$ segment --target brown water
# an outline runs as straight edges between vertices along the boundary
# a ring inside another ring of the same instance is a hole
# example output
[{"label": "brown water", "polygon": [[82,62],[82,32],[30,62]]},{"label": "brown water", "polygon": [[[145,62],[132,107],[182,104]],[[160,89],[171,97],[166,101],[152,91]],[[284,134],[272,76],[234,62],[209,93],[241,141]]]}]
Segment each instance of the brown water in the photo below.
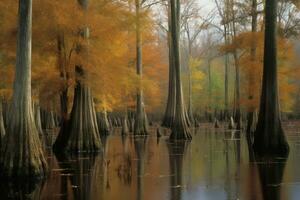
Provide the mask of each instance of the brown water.
[{"label": "brown water", "polygon": [[[281,158],[270,161],[249,162],[249,155],[244,133],[213,128],[208,125],[204,125],[193,132],[193,140],[189,143],[185,142],[177,143],[170,143],[167,135],[158,140],[155,133],[145,138],[135,138],[131,136],[122,137],[119,130],[115,130],[113,134],[103,141],[104,151],[96,156],[73,156],[65,158],[57,158],[49,151],[48,159],[51,170],[48,178],[42,183],[31,186],[16,186],[6,185],[5,189],[1,189],[0,199],[47,199],[110,200],[193,200],[257,199],[300,199],[300,134],[296,131],[300,129],[300,123],[285,123],[285,129],[290,143],[291,151],[288,160]],[[47,136],[49,144],[54,140],[54,135],[50,133]]]}]

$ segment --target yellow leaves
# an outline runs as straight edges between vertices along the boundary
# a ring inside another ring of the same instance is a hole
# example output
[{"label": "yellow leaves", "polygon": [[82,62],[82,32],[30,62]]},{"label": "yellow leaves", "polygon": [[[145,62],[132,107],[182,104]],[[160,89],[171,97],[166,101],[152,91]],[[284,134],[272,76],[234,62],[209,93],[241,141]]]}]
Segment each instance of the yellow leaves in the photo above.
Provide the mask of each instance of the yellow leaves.
[{"label": "yellow leaves", "polygon": [[203,62],[201,62],[203,61],[197,58],[190,57],[189,60],[189,64],[191,69],[194,70],[201,65],[202,65]]},{"label": "yellow leaves", "polygon": [[[153,19],[149,11],[142,11],[140,18],[142,24],[141,29],[143,41],[143,69],[144,73],[142,81],[136,74],[136,53],[135,12],[121,1],[90,0],[88,10],[84,11],[75,0],[39,0],[33,2],[32,53],[32,85],[34,98],[39,98],[44,105],[57,100],[59,93],[68,87],[71,92],[75,84],[74,67],[79,64],[88,75],[81,80],[91,87],[93,94],[97,100],[96,105],[98,110],[124,109],[135,104],[136,88],[142,87],[146,96],[151,97],[146,103],[150,107],[154,107],[160,104],[165,94],[161,91],[166,86],[167,69],[166,60],[163,56],[161,44],[157,41]],[[8,80],[0,79],[1,94],[8,96],[11,91],[16,53],[17,15],[18,1],[4,0],[0,2],[0,25],[4,31],[0,32],[1,60],[0,65],[1,75],[5,74]],[[79,36],[83,27],[89,27],[89,41]],[[58,45],[61,38],[62,44]]]},{"label": "yellow leaves", "polygon": [[192,74],[192,79],[196,81],[198,81],[202,80],[204,76],[205,76],[203,72],[199,71],[193,71]]},{"label": "yellow leaves", "polygon": [[189,67],[190,67],[193,86],[193,92],[195,93],[199,92],[202,88],[201,82],[205,76],[205,74],[199,69],[199,65],[200,67],[202,63],[202,60],[195,58],[190,57],[189,62]]}]

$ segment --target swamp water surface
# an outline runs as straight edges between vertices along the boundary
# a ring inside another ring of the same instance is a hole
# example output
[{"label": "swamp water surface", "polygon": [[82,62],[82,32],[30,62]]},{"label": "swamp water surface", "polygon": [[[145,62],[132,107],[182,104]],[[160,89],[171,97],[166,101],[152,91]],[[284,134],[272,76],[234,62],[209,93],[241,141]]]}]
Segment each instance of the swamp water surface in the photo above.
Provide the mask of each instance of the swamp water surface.
[{"label": "swamp water surface", "polygon": [[147,137],[122,136],[117,128],[111,135],[103,139],[103,152],[93,156],[82,155],[58,158],[51,151],[51,144],[54,140],[55,134],[47,133],[48,153],[48,161],[50,169],[50,173],[45,182],[30,186],[19,186],[3,183],[0,192],[0,200],[9,199],[92,200],[205,200],[247,199],[252,200],[266,199],[270,200],[283,199],[300,199],[300,122],[286,122],[284,125],[291,149],[288,159],[280,158],[273,160],[250,161],[245,133],[226,130],[224,128],[214,129],[212,125],[202,124],[201,128],[193,130],[193,141],[187,142],[170,143],[167,134],[158,140],[154,131]]}]

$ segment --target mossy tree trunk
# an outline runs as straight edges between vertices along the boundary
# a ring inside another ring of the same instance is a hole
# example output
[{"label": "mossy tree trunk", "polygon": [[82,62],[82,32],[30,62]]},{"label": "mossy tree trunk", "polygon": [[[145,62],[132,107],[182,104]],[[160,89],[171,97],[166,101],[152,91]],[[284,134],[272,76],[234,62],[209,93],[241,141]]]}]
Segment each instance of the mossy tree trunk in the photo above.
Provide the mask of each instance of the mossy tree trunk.
[{"label": "mossy tree trunk", "polygon": [[41,177],[45,175],[47,167],[47,163],[43,154],[43,150],[36,127],[32,109],[31,90],[31,40],[32,18],[32,0],[19,0],[19,6],[18,31],[16,65],[15,78],[14,82],[12,103],[10,107],[10,113],[6,133],[1,151],[1,161],[0,159],[1,174],[6,177],[20,178],[35,177]]},{"label": "mossy tree trunk", "polygon": [[171,133],[170,138],[171,140],[192,139],[190,131],[188,127],[187,116],[187,111],[186,113],[183,97],[182,84],[181,80],[180,59],[180,54],[179,50],[180,48],[179,44],[180,24],[180,1],[178,0],[171,0],[170,4],[171,6],[171,36],[173,47],[171,50],[173,55],[176,83],[176,106],[174,122],[171,128]]},{"label": "mossy tree trunk", "polygon": [[[142,86],[140,84],[137,91],[136,107],[136,111],[134,129],[134,134],[137,135],[147,135],[148,133],[148,123],[144,105],[143,94]],[[140,18],[141,12],[141,4],[140,0],[135,0],[136,16],[136,68],[138,76],[142,79],[143,72],[142,55],[142,47],[141,26]]]},{"label": "mossy tree trunk", "polygon": [[262,155],[268,154],[275,155],[287,155],[289,151],[289,147],[284,134],[281,122],[278,92],[277,67],[277,46],[276,42],[277,28],[277,0],[266,0],[265,13],[265,31],[264,62],[263,73],[262,90],[260,102],[260,109],[257,126],[254,135],[254,141],[253,148],[255,153]]}]

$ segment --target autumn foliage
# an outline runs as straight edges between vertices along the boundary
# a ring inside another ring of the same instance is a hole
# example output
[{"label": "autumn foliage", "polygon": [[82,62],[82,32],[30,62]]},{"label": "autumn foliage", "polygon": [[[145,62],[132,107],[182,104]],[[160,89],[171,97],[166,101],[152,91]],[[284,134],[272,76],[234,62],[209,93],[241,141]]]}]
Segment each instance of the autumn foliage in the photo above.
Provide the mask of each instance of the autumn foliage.
[{"label": "autumn foliage", "polygon": [[[139,81],[142,81],[146,96],[152,96],[152,98],[146,98],[146,106],[153,109],[162,106],[163,92],[166,82],[165,78],[167,73],[165,60],[162,56],[161,47],[156,34],[151,11],[142,12],[143,57],[144,73],[143,81],[138,78],[135,73],[135,15],[128,2],[117,1],[91,0],[87,11],[82,10],[76,0],[66,0],[62,1],[56,0],[51,1],[45,0],[33,1],[32,56],[32,83],[34,98],[46,109],[53,109],[59,112],[59,93],[66,88],[72,89],[75,84],[75,65],[81,65],[89,73],[85,81],[90,86],[94,95],[97,110],[118,111],[124,110],[128,107],[134,107],[135,92]],[[15,59],[17,24],[17,17],[18,1],[5,0],[0,2],[0,24],[2,28],[0,35],[0,71],[1,75],[0,90],[1,95],[9,99],[11,95]],[[84,40],[79,36],[83,25],[89,28],[89,41]],[[58,36],[62,39],[63,49],[59,51]],[[89,49],[83,53],[77,53],[84,48]],[[69,90],[70,97],[73,90]]]}]

